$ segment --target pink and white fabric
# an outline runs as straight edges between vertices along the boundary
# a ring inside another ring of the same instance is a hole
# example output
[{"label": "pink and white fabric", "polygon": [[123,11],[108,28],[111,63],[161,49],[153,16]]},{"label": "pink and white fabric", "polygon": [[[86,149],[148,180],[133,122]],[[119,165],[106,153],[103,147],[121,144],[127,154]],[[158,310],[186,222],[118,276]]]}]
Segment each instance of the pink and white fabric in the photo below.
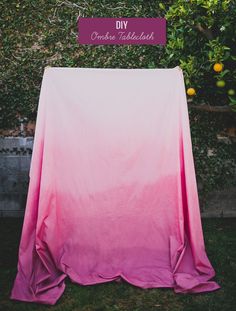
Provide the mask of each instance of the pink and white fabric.
[{"label": "pink and white fabric", "polygon": [[183,75],[179,67],[168,69],[123,69],[67,68],[52,67],[45,70],[41,87],[34,145],[30,170],[30,180],[22,234],[19,249],[18,270],[11,293],[11,299],[55,305],[65,289],[65,278],[82,285],[88,285],[122,279],[140,288],[155,288],[162,287],[173,288],[176,293],[195,293],[213,291],[221,287],[211,279],[216,275],[206,253],[202,229],[192,150],[188,112]]}]

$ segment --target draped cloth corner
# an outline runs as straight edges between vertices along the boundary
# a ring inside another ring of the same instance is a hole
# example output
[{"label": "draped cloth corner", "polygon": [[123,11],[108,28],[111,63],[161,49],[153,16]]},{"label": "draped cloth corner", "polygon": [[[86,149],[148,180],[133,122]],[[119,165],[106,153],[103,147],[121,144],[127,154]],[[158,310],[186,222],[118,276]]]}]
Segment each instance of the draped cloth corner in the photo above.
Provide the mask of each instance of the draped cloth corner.
[{"label": "draped cloth corner", "polygon": [[108,282],[122,278],[129,283],[142,288],[170,287],[174,289],[175,293],[196,293],[213,291],[221,287],[212,279],[216,274],[206,254],[200,214],[183,74],[178,67],[170,69],[123,69],[55,68],[45,69],[41,88],[33,150],[29,175],[30,179],[24,220],[19,248],[18,269],[11,293],[10,299],[54,305],[65,291],[65,277],[77,284],[86,285]]}]

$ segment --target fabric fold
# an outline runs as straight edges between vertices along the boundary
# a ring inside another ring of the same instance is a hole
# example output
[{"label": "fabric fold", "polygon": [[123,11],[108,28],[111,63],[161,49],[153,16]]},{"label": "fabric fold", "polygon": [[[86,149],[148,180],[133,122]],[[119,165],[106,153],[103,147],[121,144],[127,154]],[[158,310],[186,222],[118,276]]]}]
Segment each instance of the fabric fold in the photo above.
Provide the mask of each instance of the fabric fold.
[{"label": "fabric fold", "polygon": [[[202,228],[195,172],[192,149],[191,137],[189,123],[189,119],[187,107],[187,99],[185,93],[184,80],[182,71],[179,71],[180,75],[179,84],[179,92],[180,108],[179,112],[180,124],[180,137],[179,152],[180,156],[179,160],[180,164],[180,175],[179,184],[181,188],[181,214],[180,219],[183,219],[183,225],[180,232],[182,244],[178,247],[178,243],[173,236],[170,243],[171,258],[177,257],[178,259],[172,262],[172,266],[175,283],[174,291],[177,293],[196,293],[215,290],[221,288],[215,281],[208,281],[215,276],[215,272],[208,259],[205,249]],[[190,273],[184,273],[188,269]],[[191,265],[191,270],[187,267]]]}]

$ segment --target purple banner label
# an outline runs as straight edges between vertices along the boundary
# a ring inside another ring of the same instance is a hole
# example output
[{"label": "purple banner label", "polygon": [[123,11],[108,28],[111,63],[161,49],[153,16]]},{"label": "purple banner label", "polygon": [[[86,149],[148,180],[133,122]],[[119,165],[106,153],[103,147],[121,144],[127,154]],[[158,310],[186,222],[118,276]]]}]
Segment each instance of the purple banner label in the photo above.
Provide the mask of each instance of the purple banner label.
[{"label": "purple banner label", "polygon": [[152,45],[166,45],[166,20],[163,18],[86,18],[80,17],[78,20],[78,40],[79,44],[107,45],[111,44]]}]

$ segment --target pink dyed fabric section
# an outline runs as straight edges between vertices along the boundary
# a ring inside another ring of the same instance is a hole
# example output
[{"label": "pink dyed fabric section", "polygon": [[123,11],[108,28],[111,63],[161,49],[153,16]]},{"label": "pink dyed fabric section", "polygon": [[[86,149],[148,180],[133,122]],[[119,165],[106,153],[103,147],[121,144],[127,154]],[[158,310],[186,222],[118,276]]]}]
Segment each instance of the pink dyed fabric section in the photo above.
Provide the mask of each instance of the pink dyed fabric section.
[{"label": "pink dyed fabric section", "polygon": [[23,228],[19,250],[18,270],[11,293],[11,299],[55,305],[65,289],[65,277],[69,277],[71,281],[83,285],[88,285],[116,280],[122,278],[129,283],[142,288],[152,288],[165,287],[173,288],[176,293],[195,293],[213,291],[221,287],[211,279],[216,275],[206,253],[201,222],[193,158],[188,114],[183,75],[179,67],[168,69],[121,69],[57,68],[46,68],[43,78],[40,96],[34,145],[30,170],[30,180]]}]

